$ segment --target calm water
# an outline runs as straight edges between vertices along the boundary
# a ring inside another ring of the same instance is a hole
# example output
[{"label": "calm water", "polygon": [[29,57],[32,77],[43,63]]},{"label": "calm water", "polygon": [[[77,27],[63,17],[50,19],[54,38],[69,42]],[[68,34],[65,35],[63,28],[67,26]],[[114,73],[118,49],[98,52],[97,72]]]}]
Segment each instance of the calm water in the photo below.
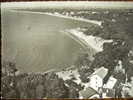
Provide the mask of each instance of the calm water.
[{"label": "calm water", "polygon": [[89,28],[90,24],[88,23],[82,22],[69,19],[65,19],[51,16],[48,15],[32,14],[17,12],[7,12],[2,15],[2,58],[8,60],[10,60],[16,62],[17,66],[21,71],[26,72],[31,72],[40,71],[38,72],[46,71],[50,69],[61,69],[65,67],[69,67],[74,61],[77,57],[79,53],[85,51],[85,49],[79,44],[74,40],[69,37],[65,34],[60,32],[60,30],[69,29],[78,27],[83,26],[81,27],[88,26]]}]

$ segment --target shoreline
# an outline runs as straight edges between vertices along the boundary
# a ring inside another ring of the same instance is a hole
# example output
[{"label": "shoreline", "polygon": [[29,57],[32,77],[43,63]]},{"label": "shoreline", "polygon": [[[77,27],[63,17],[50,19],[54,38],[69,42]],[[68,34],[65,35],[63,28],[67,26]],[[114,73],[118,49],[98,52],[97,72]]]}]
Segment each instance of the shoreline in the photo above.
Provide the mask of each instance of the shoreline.
[{"label": "shoreline", "polygon": [[63,18],[67,19],[71,19],[84,22],[96,24],[95,25],[101,26],[102,21],[101,23],[101,21],[91,20],[82,18],[78,18],[64,15],[58,13],[56,14],[51,13],[47,12],[39,12],[25,11],[19,11],[15,10],[11,10],[9,11],[18,12],[30,13],[37,14],[42,14],[52,16]]}]

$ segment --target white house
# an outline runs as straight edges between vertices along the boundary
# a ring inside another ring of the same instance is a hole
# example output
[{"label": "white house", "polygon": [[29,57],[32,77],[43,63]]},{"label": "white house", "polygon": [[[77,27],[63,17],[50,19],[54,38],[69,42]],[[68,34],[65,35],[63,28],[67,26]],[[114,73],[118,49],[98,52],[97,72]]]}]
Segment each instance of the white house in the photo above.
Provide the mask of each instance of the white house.
[{"label": "white house", "polygon": [[109,89],[113,89],[113,88],[115,85],[117,81],[117,79],[111,76],[105,86],[105,87]]},{"label": "white house", "polygon": [[97,91],[98,91],[99,88],[103,86],[103,80],[106,75],[108,71],[109,70],[103,67],[102,67],[98,69],[90,76],[90,87],[91,87]]}]

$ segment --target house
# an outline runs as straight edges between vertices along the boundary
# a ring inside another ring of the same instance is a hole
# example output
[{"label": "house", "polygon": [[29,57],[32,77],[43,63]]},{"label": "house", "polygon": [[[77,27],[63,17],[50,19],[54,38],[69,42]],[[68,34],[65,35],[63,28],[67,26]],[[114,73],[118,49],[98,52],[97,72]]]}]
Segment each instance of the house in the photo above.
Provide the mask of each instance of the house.
[{"label": "house", "polygon": [[98,91],[99,88],[103,86],[103,80],[106,75],[108,71],[109,70],[103,67],[102,67],[98,69],[90,76],[90,88],[91,86],[94,90]]},{"label": "house", "polygon": [[92,88],[90,87],[86,88],[85,90],[81,90],[79,93],[80,97],[80,99],[85,99],[93,97],[98,96],[98,92]]},{"label": "house", "polygon": [[117,79],[111,76],[107,82],[105,86],[107,87],[105,88],[112,89],[113,89],[117,82]]},{"label": "house", "polygon": [[113,89],[111,89],[103,87],[102,90],[102,98],[108,98],[113,97],[114,99],[115,95],[115,90]]},{"label": "house", "polygon": [[117,88],[118,81],[117,80],[117,79],[112,76],[111,76],[107,82],[108,83],[104,84],[103,89],[103,96],[102,94],[103,98],[108,98],[113,97],[114,99],[115,95],[115,88]]}]

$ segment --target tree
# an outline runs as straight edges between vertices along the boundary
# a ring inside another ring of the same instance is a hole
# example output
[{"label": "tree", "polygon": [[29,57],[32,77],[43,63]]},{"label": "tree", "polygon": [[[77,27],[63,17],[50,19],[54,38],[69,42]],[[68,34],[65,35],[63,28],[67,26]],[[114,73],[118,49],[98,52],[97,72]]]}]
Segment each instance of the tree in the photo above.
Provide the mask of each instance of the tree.
[{"label": "tree", "polygon": [[74,61],[74,65],[78,68],[83,67],[81,66],[85,66],[89,67],[91,63],[91,62],[88,57],[89,56],[88,53],[83,53],[79,54],[79,55],[75,62]]},{"label": "tree", "polygon": [[65,85],[63,80],[58,77],[55,73],[48,73],[46,76],[45,84],[46,92],[46,98],[68,98],[68,92],[69,92],[67,87]]},{"label": "tree", "polygon": [[19,69],[16,68],[16,64],[14,62],[8,61],[3,61],[3,66],[2,67],[4,72],[2,73],[6,73],[5,74],[10,76],[11,75],[15,76],[15,72]]}]

